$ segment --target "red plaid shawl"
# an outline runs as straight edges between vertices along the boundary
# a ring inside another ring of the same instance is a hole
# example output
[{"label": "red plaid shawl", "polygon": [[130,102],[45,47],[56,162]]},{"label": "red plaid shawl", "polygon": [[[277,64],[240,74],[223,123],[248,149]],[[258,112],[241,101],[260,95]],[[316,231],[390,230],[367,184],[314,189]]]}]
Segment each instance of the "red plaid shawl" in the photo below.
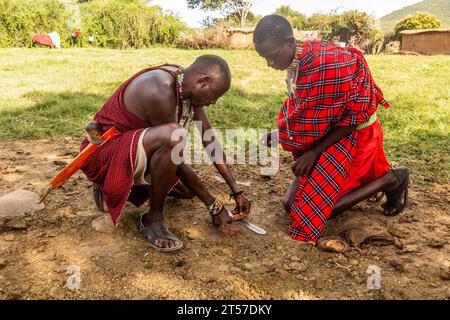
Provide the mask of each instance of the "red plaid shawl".
[{"label": "red plaid shawl", "polygon": [[[379,104],[389,107],[380,90],[375,83],[362,53],[354,48],[341,48],[330,42],[313,40],[305,42],[297,51],[293,65],[298,67],[298,75],[295,81],[295,93],[286,100],[279,113],[278,122],[280,142],[285,150],[291,151],[296,158],[311,148],[314,143],[335,127],[365,124],[376,111]],[[292,238],[303,241],[317,241],[335,205],[340,188],[347,174],[354,155],[358,131],[356,130],[324,151],[319,158],[312,173],[308,176],[301,177],[298,191],[290,212],[291,222],[289,229]]]},{"label": "red plaid shawl", "polygon": [[[128,200],[139,207],[149,198],[149,188],[133,186],[134,180],[134,162],[140,133],[146,128],[150,127],[150,123],[137,117],[126,108],[123,95],[128,84],[134,79],[140,75],[151,70],[160,69],[169,72],[173,77],[177,76],[172,72],[159,66],[142,70],[123,83],[106,102],[93,118],[99,123],[104,131],[114,126],[123,133],[121,135],[100,148],[96,152],[92,154],[88,162],[80,169],[85,173],[89,180],[96,183],[100,186],[113,222],[116,225],[123,208]],[[81,145],[81,151],[87,146],[89,142],[86,138]]]}]

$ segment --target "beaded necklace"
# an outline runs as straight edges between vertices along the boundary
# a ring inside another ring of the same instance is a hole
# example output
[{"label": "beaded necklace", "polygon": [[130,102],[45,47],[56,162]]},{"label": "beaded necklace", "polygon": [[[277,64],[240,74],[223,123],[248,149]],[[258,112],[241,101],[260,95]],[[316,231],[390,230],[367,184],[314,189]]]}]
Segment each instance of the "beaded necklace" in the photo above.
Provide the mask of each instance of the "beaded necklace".
[{"label": "beaded necklace", "polygon": [[[193,108],[191,103],[189,99],[185,99],[183,94],[183,90],[184,74],[181,68],[178,68],[176,76],[176,100],[178,116],[178,121],[184,120],[183,125],[184,128],[189,129],[187,126],[192,116],[192,112]],[[184,114],[182,113],[188,111]]]},{"label": "beaded necklace", "polygon": [[[296,109],[298,102],[295,96],[295,86],[297,79],[299,71],[300,64],[299,62],[301,54],[303,50],[303,46],[301,43],[297,43],[294,58],[291,64],[287,70],[287,76],[285,80],[287,87],[287,93],[289,100],[294,101],[294,108]],[[290,132],[288,116],[289,116],[287,105],[286,108],[282,108],[283,112],[283,122],[286,123],[286,127],[289,139],[289,140],[293,140],[293,136],[291,136]]]}]

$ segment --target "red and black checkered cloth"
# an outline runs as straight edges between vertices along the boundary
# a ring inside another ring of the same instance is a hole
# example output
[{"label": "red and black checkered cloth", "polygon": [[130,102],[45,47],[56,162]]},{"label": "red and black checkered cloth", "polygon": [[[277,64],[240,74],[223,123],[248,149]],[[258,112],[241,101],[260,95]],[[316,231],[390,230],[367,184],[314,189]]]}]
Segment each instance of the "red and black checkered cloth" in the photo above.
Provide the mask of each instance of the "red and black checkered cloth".
[{"label": "red and black checkered cloth", "polygon": [[[295,86],[295,94],[286,100],[279,113],[278,122],[280,143],[285,150],[291,151],[296,159],[307,151],[319,140],[336,127],[365,124],[376,111],[379,104],[389,107],[380,90],[374,81],[362,53],[354,48],[341,48],[330,42],[313,40],[305,42],[297,52],[294,62],[299,68]],[[301,177],[298,190],[290,212],[291,222],[289,229],[292,238],[302,241],[317,242],[337,200],[337,196],[352,163],[359,131],[355,130],[353,132],[322,152],[311,174]]]},{"label": "red and black checkered cloth", "polygon": [[[134,162],[136,154],[139,137],[143,130],[151,126],[150,123],[139,118],[128,110],[125,105],[123,95],[128,84],[134,79],[143,73],[156,69],[160,69],[168,72],[175,77],[175,73],[160,67],[146,68],[136,74],[122,84],[106,102],[93,118],[101,125],[103,131],[106,131],[113,126],[121,132],[121,135],[95,151],[91,156],[88,162],[80,169],[85,173],[89,180],[98,184],[102,192],[112,219],[113,223],[116,224],[127,201],[129,201],[139,207],[149,198],[149,191],[146,187],[133,186],[134,180]],[[86,138],[81,145],[81,151],[90,143]]]}]

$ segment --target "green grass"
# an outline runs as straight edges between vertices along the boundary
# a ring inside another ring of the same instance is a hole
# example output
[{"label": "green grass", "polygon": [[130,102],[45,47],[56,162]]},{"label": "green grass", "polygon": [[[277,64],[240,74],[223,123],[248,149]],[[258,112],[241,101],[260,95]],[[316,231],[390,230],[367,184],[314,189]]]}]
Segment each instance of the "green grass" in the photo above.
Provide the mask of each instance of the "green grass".
[{"label": "green grass", "polygon": [[[157,48],[153,49],[124,51],[101,49],[68,49],[62,50],[32,49],[0,49],[0,139],[30,139],[42,137],[82,136],[85,124],[115,89],[127,78],[142,68],[167,62],[188,65],[200,54],[211,53],[220,55],[228,61],[232,70],[233,80],[232,88],[216,105],[209,108],[208,112],[215,126],[221,128],[274,128],[279,107],[284,98],[285,87],[284,80],[285,74],[267,68],[263,60],[253,51],[208,50],[204,51]],[[450,56],[399,56],[380,55],[367,57],[376,81],[392,106],[391,110],[378,110],[385,134],[385,149],[390,160],[396,163],[411,166],[416,176],[424,178],[432,176],[439,182],[448,184],[450,155],[450,89],[448,76],[450,72]]]}]

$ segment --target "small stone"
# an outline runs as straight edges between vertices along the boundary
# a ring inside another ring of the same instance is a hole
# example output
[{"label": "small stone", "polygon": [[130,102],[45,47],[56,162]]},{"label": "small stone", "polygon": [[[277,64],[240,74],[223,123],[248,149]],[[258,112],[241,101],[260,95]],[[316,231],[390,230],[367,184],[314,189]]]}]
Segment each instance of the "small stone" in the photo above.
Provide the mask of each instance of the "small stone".
[{"label": "small stone", "polygon": [[7,261],[4,259],[0,258],[0,270],[6,267],[7,265]]},{"label": "small stone", "polygon": [[217,269],[218,271],[223,272],[228,272],[229,270],[229,266],[227,265],[220,265]]},{"label": "small stone", "polygon": [[397,238],[406,238],[409,234],[409,233],[396,228],[393,228],[389,230],[389,232],[390,234]]},{"label": "small stone", "polygon": [[15,238],[14,234],[8,234],[6,235],[2,238],[6,241],[14,241],[15,239]]},{"label": "small stone", "polygon": [[445,239],[429,239],[427,243],[428,246],[434,248],[440,248],[447,244],[449,242]]},{"label": "small stone", "polygon": [[441,279],[445,281],[446,281],[450,280],[450,268],[447,268],[447,270],[443,270],[440,275]]},{"label": "small stone", "polygon": [[106,214],[105,214],[92,221],[92,226],[96,231],[104,233],[112,234],[116,229],[113,224],[110,216]]},{"label": "small stone", "polygon": [[359,262],[355,259],[351,259],[350,261],[350,265],[351,265],[355,266],[359,264]]},{"label": "small stone", "polygon": [[396,260],[392,260],[391,262],[390,260],[390,264],[399,272],[404,272],[405,270],[404,264],[401,262]]},{"label": "small stone", "polygon": [[395,238],[394,241],[394,246],[399,249],[403,249],[404,245],[403,244],[399,239]]},{"label": "small stone", "polygon": [[175,266],[179,268],[184,266],[185,264],[186,266],[187,261],[185,259],[181,258],[182,259],[177,259],[174,264],[175,264]]},{"label": "small stone", "polygon": [[66,166],[67,164],[67,162],[59,160],[55,160],[54,159],[53,164],[60,166]]},{"label": "small stone", "polygon": [[314,283],[313,284],[313,285],[315,289],[319,289],[319,290],[324,288],[325,286],[325,281],[322,279],[315,279]]},{"label": "small stone", "polygon": [[403,251],[406,253],[415,253],[419,252],[419,249],[417,245],[406,245],[405,247],[404,245]]},{"label": "small stone", "polygon": [[44,203],[38,204],[37,203],[39,196],[35,193],[21,189],[17,190],[17,191],[4,195],[0,197],[0,227],[18,228],[22,228],[22,229],[27,227],[26,223],[23,218],[27,214],[31,214],[43,210],[45,207]]},{"label": "small stone", "polygon": [[410,223],[412,222],[412,218],[408,216],[403,215],[403,216],[400,217],[398,221],[400,222],[398,223]]},{"label": "small stone", "polygon": [[291,270],[295,270],[301,272],[303,272],[307,270],[307,268],[304,264],[297,262],[293,262],[289,264],[289,266]]},{"label": "small stone", "polygon": [[57,230],[51,230],[49,231],[45,234],[49,237],[55,237],[59,234]]},{"label": "small stone", "polygon": [[244,269],[248,271],[250,271],[254,269],[253,265],[250,263],[244,263],[243,268]]}]

